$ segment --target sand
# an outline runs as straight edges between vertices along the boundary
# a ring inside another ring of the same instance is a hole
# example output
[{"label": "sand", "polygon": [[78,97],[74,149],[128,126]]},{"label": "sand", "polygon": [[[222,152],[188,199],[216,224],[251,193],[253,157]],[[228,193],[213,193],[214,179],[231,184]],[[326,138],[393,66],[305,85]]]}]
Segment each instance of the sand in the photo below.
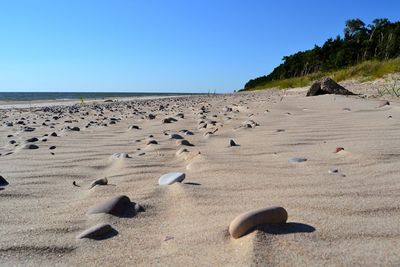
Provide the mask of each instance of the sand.
[{"label": "sand", "polygon": [[[52,112],[40,108],[1,110],[0,175],[10,183],[0,191],[0,265],[57,266],[266,266],[398,266],[400,262],[400,186],[398,161],[400,154],[400,105],[392,101],[390,105],[377,109],[378,101],[355,96],[349,97],[330,95],[306,97],[303,89],[285,91],[270,91],[230,95],[169,98],[113,103],[94,102],[81,107],[77,106],[70,115],[64,107],[63,117],[54,121]],[[229,223],[241,213],[270,206],[283,206],[288,212],[287,224],[279,226],[263,225],[239,239],[233,239],[228,232]],[[119,217],[106,214],[86,214],[90,207],[116,195],[125,195],[146,210],[133,216]],[[77,235],[99,223],[110,224],[119,233],[103,240],[77,239]],[[157,185],[160,176],[170,172],[182,172],[186,174],[184,182],[166,186]],[[169,137],[169,133],[179,133],[194,146],[182,146]],[[38,149],[22,149],[26,139],[36,136]],[[108,184],[89,187],[97,178],[107,178]],[[288,162],[290,157],[304,157],[308,161],[297,163]],[[201,115],[209,128],[198,128]],[[250,128],[240,127],[248,120],[255,122]],[[66,131],[65,126],[79,127],[80,131]],[[172,123],[162,123],[168,116],[178,120]],[[111,157],[115,153],[126,153],[131,157]],[[195,135],[185,135],[179,131],[185,129],[192,131]],[[20,131],[27,126],[36,128],[33,132]],[[13,121],[15,126],[7,127],[3,123]],[[155,120],[146,118],[149,113],[156,115]],[[15,124],[23,117],[26,125]],[[183,147],[190,152],[175,153]],[[232,138],[239,146],[229,146]],[[156,140],[158,144],[145,144],[150,140]],[[46,143],[42,141],[43,134],[48,134]],[[110,124],[112,116],[116,118],[116,124]],[[99,107],[106,107],[101,117]],[[184,112],[184,119],[174,116]],[[335,154],[337,146],[345,149]],[[91,121],[97,122],[89,127],[84,127]],[[135,124],[141,129],[128,129]],[[18,145],[8,143],[14,139]],[[57,137],[49,136],[56,131]]]}]

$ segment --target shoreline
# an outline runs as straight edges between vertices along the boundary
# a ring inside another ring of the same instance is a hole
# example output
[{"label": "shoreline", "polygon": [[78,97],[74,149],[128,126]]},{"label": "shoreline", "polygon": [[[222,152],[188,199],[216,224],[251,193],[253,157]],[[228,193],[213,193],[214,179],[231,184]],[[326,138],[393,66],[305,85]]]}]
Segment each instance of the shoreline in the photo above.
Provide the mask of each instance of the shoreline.
[{"label": "shoreline", "polygon": [[[57,106],[67,106],[76,105],[76,104],[80,105],[80,99],[72,100],[54,100],[50,99],[46,100],[18,101],[0,101],[0,110],[17,109],[24,109],[37,108]],[[180,95],[174,95],[162,96],[164,95],[156,96],[137,96],[121,97],[99,98],[84,100],[84,104],[103,103],[108,100],[112,100],[112,102],[121,102],[139,100],[146,100],[172,98],[176,98],[192,96],[202,96],[202,94],[184,94]]]}]

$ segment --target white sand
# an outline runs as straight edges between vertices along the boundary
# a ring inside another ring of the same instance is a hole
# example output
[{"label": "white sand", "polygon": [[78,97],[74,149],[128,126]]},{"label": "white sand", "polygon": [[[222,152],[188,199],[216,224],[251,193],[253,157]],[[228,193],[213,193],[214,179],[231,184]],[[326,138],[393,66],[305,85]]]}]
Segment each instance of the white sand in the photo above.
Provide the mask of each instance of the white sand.
[{"label": "white sand", "polygon": [[[377,109],[377,101],[351,97],[329,95],[314,97],[304,97],[304,92],[291,90],[282,98],[283,92],[274,91],[210,97],[195,96],[176,99],[138,100],[132,106],[140,111],[150,111],[158,117],[153,120],[143,119],[131,109],[116,106],[113,112],[105,110],[103,116],[121,118],[117,124],[106,127],[83,127],[89,122],[101,118],[88,105],[75,114],[67,114],[58,120],[51,119],[55,115],[41,111],[1,110],[2,122],[25,118],[31,122],[26,125],[38,128],[33,132],[19,132],[21,126],[16,124],[12,127],[1,126],[0,173],[10,184],[0,191],[0,265],[67,266],[222,266],[264,265],[283,266],[377,266],[398,266],[400,262],[400,186],[398,161],[400,154],[400,105],[393,103],[389,106]],[[270,206],[282,206],[289,212],[288,226],[258,229],[239,239],[232,239],[228,232],[229,223],[238,215],[251,209]],[[87,208],[99,202],[122,193],[147,209],[132,218],[122,218],[106,215],[86,215]],[[176,131],[189,129],[196,135],[184,137],[196,146],[187,148],[202,154],[188,161],[174,154],[179,148],[162,131],[167,130]],[[75,236],[87,228],[99,222],[110,223],[118,232],[117,236],[102,241],[76,240]],[[40,149],[24,150],[7,143],[14,138],[20,145],[29,137],[41,137],[54,131],[58,133],[60,137],[47,137],[47,142],[36,142]],[[186,172],[184,183],[161,187],[157,183],[160,175],[174,171]],[[198,131],[199,111],[203,105],[210,110],[206,119],[216,120],[218,125]],[[110,185],[88,189],[93,179],[107,177]],[[186,118],[170,124],[162,124],[162,119],[183,112]],[[110,156],[117,152],[128,152],[133,158],[110,160]],[[238,128],[248,118],[260,125],[252,129]],[[309,159],[306,163],[290,164],[288,157],[299,156]],[[81,132],[65,132],[60,129],[68,125],[81,127]],[[146,146],[146,140],[151,133],[159,144]],[[56,123],[53,129],[41,125],[47,118]],[[203,133],[218,128],[217,133],[205,138]],[[241,146],[227,147],[231,138]],[[127,130],[133,124],[140,126],[142,130]],[[225,106],[233,108],[234,112],[222,112]],[[339,174],[328,174],[332,168],[338,168]],[[334,153],[336,147],[344,147],[344,152]],[[73,187],[73,180],[82,187]],[[158,110],[160,105],[166,106],[165,110]],[[53,144],[57,149],[48,150]]]}]

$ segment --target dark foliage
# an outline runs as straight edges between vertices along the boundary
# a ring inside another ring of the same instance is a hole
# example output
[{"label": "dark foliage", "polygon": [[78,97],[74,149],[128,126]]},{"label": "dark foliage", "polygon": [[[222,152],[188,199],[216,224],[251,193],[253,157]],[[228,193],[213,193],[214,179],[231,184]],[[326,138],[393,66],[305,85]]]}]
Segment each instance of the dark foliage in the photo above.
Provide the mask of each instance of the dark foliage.
[{"label": "dark foliage", "polygon": [[400,21],[392,23],[387,19],[375,19],[371,24],[366,26],[364,22],[359,19],[346,20],[343,38],[339,36],[327,40],[321,47],[316,45],[313,49],[295,53],[295,54],[283,57],[283,63],[274,69],[270,74],[253,79],[246,83],[245,89],[253,88],[271,81],[297,77],[317,72],[327,72],[354,65],[370,59],[385,60],[400,56]]}]

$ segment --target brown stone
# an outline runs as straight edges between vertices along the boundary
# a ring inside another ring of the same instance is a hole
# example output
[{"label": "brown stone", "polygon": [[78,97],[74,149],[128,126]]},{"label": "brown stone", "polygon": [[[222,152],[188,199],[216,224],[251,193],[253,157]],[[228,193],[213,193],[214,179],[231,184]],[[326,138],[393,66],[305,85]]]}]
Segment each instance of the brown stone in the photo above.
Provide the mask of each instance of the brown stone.
[{"label": "brown stone", "polygon": [[232,237],[236,239],[241,237],[247,234],[251,231],[256,227],[260,225],[267,224],[281,224],[286,223],[288,216],[287,211],[282,207],[271,207],[269,208],[262,208],[250,211],[242,214],[237,217],[230,223],[229,228],[229,232]]}]

